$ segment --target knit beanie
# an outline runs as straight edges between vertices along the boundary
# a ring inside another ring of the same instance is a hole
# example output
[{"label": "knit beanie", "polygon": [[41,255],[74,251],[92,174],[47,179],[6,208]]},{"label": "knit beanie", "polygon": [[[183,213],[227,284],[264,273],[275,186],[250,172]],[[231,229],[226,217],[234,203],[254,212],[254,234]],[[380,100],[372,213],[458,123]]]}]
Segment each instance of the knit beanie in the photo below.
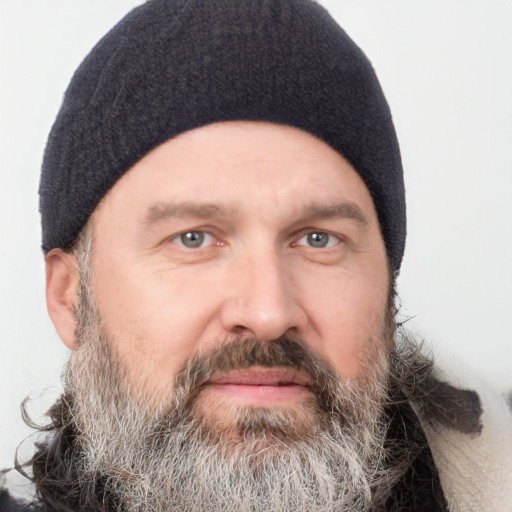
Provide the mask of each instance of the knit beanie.
[{"label": "knit beanie", "polygon": [[372,196],[393,270],[399,271],[405,245],[406,227],[404,184],[399,148],[390,111],[372,66],[363,53],[323,8],[312,0],[149,0],[132,11],[98,42],[74,74],[49,137],[43,161],[39,193],[42,222],[42,245],[45,253],[56,247],[69,248],[102,198],[121,176],[135,163],[156,146],[185,131],[211,123],[233,120],[264,121],[288,125],[307,131],[325,142],[344,157],[360,175]]}]

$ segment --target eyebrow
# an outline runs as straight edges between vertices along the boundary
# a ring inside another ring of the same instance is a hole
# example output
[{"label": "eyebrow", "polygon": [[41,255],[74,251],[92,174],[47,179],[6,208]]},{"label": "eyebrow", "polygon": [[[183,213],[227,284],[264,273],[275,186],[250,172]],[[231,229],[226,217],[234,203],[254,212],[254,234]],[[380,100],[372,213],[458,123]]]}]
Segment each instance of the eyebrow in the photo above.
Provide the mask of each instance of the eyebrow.
[{"label": "eyebrow", "polygon": [[236,210],[218,204],[208,203],[201,203],[183,202],[181,203],[159,203],[150,207],[147,211],[144,217],[144,222],[148,224],[156,224],[170,218],[181,217],[212,218],[226,217],[234,214]]},{"label": "eyebrow", "polygon": [[308,207],[302,218],[305,219],[317,220],[330,219],[349,219],[354,220],[361,224],[366,226],[370,223],[362,210],[357,204],[350,202],[343,202],[343,203],[332,205],[318,205],[314,204]]},{"label": "eyebrow", "polygon": [[[152,206],[148,209],[144,217],[145,224],[157,224],[170,218],[183,217],[190,217],[210,219],[232,216],[236,213],[236,208],[229,207],[219,204],[209,203],[180,202],[182,203],[159,203]],[[299,222],[307,220],[348,219],[354,220],[365,226],[369,224],[368,220],[359,206],[351,202],[343,202],[343,203],[332,205],[325,205],[313,204],[306,208],[304,213],[300,218]]]}]

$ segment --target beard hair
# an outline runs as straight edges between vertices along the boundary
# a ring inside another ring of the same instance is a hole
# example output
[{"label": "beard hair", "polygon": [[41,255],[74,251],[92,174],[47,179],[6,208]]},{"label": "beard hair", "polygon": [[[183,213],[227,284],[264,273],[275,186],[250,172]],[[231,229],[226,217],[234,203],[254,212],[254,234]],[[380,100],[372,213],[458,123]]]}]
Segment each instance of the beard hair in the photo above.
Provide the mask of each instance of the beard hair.
[{"label": "beard hair", "polygon": [[[368,510],[388,496],[383,491],[394,481],[388,455],[392,447],[385,443],[389,422],[384,413],[388,393],[389,349],[393,334],[390,310],[386,313],[381,338],[366,340],[361,363],[361,378],[350,381],[340,380],[329,363],[311,351],[303,341],[286,337],[264,342],[249,338],[240,338],[192,355],[165,392],[150,395],[134,385],[122,362],[115,352],[89,288],[89,277],[82,273],[76,312],[78,348],[72,353],[64,375],[64,401],[76,438],[75,468],[84,488],[90,488],[109,510],[164,512],[175,511],[243,512],[297,510],[315,512]],[[215,372],[256,366],[289,368],[306,373],[310,378],[311,396],[295,407],[242,407],[232,404],[225,409],[229,422],[204,412],[204,385]]]}]

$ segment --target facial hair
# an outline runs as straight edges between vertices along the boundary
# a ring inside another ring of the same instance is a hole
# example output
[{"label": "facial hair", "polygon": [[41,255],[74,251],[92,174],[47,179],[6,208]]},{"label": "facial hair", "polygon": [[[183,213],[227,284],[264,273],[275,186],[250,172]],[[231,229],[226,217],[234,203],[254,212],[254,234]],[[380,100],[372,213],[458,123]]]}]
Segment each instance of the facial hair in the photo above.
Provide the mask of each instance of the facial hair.
[{"label": "facial hair", "polygon": [[[250,338],[239,338],[193,355],[176,376],[167,390],[157,396],[140,391],[113,348],[115,344],[109,337],[86,281],[82,279],[76,312],[78,348],[71,355],[65,375],[65,393],[73,426],[78,435],[77,473],[84,484],[97,488],[100,481],[103,499],[111,509],[127,512],[138,511],[281,512],[287,510],[316,512],[369,510],[379,497],[378,490],[389,474],[385,443],[388,424],[383,412],[387,394],[388,359],[385,347],[390,346],[384,326],[382,338],[365,340],[365,353],[363,357],[364,378],[348,381],[339,379],[330,364],[312,351],[305,341],[284,337],[265,342]],[[254,366],[287,368],[307,374],[311,396],[294,407],[250,407],[231,404],[221,420],[209,414],[203,402],[205,384],[215,372],[237,370]]]}]

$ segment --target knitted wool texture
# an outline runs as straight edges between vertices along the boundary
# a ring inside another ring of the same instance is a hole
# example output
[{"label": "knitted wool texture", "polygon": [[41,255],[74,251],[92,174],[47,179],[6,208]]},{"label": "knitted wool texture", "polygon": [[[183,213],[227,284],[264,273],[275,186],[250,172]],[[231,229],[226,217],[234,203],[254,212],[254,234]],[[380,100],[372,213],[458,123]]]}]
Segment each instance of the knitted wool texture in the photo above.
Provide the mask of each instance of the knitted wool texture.
[{"label": "knitted wool texture", "polygon": [[363,53],[322,7],[310,0],[150,0],[132,11],[99,41],[74,74],[47,142],[40,184],[40,209],[42,217],[43,249],[46,253],[54,247],[69,248],[101,199],[122,175],[138,160],[158,145],[182,132],[211,123],[232,120],[266,121],[288,125],[307,131],[325,142],[345,157],[363,179],[373,198],[387,250],[394,272],[399,270],[405,245],[406,225],[404,185],[399,148],[389,108],[371,65]]}]

